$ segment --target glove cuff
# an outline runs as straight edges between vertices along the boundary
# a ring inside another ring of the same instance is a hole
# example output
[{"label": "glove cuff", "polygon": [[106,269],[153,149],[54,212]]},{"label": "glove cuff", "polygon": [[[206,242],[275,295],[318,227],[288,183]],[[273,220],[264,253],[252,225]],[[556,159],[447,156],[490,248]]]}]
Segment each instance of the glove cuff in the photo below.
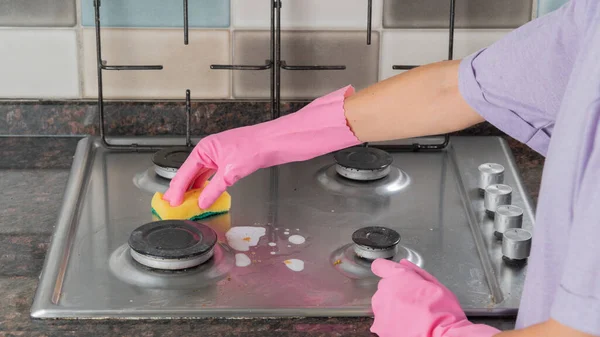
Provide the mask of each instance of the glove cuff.
[{"label": "glove cuff", "polygon": [[[280,164],[293,161],[301,161],[311,159],[318,156],[361,144],[360,140],[355,136],[347,122],[344,108],[345,98],[353,94],[355,89],[351,86],[347,86],[316,99],[296,113],[290,114],[269,122],[257,125],[257,134],[261,134],[261,146],[264,152],[271,154],[274,160],[269,160],[269,164]],[[286,143],[286,150],[282,151],[282,143]]]}]

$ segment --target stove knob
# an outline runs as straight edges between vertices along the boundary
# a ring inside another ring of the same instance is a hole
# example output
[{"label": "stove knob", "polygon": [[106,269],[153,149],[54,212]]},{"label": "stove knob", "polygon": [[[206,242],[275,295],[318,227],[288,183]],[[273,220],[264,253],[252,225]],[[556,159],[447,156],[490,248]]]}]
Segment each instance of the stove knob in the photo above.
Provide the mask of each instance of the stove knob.
[{"label": "stove knob", "polygon": [[494,184],[487,187],[485,191],[484,201],[484,205],[487,215],[494,219],[494,214],[498,206],[505,205],[510,205],[512,201],[512,189],[510,186],[502,184]]},{"label": "stove knob", "polygon": [[505,231],[503,236],[502,247],[502,253],[505,260],[512,261],[522,261],[528,258],[530,254],[532,242],[532,236],[530,232],[526,230],[519,228],[513,228]]},{"label": "stove knob", "polygon": [[514,228],[522,228],[523,211],[520,207],[512,205],[502,205],[497,207],[495,214],[494,221],[494,234],[498,239],[502,239],[504,232],[509,229]]},{"label": "stove knob", "polygon": [[496,184],[502,184],[504,180],[504,173],[505,169],[502,165],[494,163],[486,163],[479,166],[479,176],[478,187],[480,195],[484,197],[485,190],[489,185]]}]

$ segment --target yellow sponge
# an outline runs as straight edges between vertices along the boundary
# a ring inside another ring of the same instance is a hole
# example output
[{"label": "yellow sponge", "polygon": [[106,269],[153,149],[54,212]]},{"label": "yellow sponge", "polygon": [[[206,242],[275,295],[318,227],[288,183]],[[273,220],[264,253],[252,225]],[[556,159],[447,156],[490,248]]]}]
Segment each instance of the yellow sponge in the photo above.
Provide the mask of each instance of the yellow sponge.
[{"label": "yellow sponge", "polygon": [[190,220],[195,221],[203,219],[228,212],[231,206],[231,196],[226,192],[220,195],[210,208],[205,210],[200,208],[198,205],[198,198],[202,192],[203,188],[188,190],[184,195],[184,199],[182,204],[176,207],[170,206],[169,202],[163,200],[163,194],[159,192],[156,192],[151,202],[152,213],[161,220]]}]

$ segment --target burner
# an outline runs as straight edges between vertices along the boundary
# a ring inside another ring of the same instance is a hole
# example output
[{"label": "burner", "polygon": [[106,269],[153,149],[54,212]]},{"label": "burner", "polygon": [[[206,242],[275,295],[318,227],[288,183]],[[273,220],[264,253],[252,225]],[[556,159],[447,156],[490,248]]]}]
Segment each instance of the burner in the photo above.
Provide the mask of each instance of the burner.
[{"label": "burner", "polygon": [[131,249],[131,254],[134,260],[145,266],[157,269],[177,270],[189,268],[200,265],[210,259],[213,255],[215,245],[217,241],[217,236],[214,230],[203,224],[186,220],[168,220],[153,222],[143,225],[132,232],[128,242]]},{"label": "burner", "polygon": [[136,173],[133,178],[133,182],[135,186],[144,191],[148,192],[152,194],[159,192],[164,194],[169,188],[169,179],[166,179],[156,173],[156,168],[152,167],[148,167],[145,171]]},{"label": "burner", "polygon": [[377,180],[386,177],[390,172],[390,166],[394,160],[389,153],[379,149],[368,147],[355,147],[337,152],[334,157],[337,163],[336,168],[337,173],[346,178],[354,180],[367,181]]},{"label": "burner", "polygon": [[[424,267],[424,258],[416,251],[406,246],[400,244],[400,235],[395,231],[391,229],[383,227],[366,227],[355,231],[352,235],[352,239],[354,243],[347,244],[335,250],[330,256],[330,262],[334,269],[335,269],[350,279],[366,281],[360,284],[366,286],[375,285],[379,279],[371,270],[372,261],[378,258],[384,258],[396,262],[406,259],[422,268]],[[375,283],[371,282],[366,280],[374,280]]]},{"label": "burner", "polygon": [[214,287],[218,281],[225,279],[230,272],[235,266],[235,252],[225,245],[216,244],[214,248],[214,254],[211,259],[200,265],[182,270],[167,270],[151,268],[141,264],[134,260],[129,245],[126,243],[116,249],[111,255],[109,261],[109,267],[111,271],[119,280],[138,287],[157,289],[168,289],[169,291],[206,289]]},{"label": "burner", "polygon": [[316,175],[316,179],[323,188],[335,194],[347,197],[356,197],[361,199],[368,198],[389,197],[402,191],[410,185],[411,180],[407,173],[395,167],[390,166],[388,175],[380,179],[372,181],[362,181],[352,180],[342,176],[338,173],[337,164],[324,167],[317,171]]},{"label": "burner", "polygon": [[395,249],[401,238],[399,233],[391,229],[383,227],[365,227],[353,232],[352,239],[355,244],[354,247],[355,252],[359,257],[370,260],[374,260],[378,258],[390,258],[394,256],[396,252]]},{"label": "burner", "polygon": [[193,149],[192,147],[185,147],[181,147],[165,148],[155,153],[152,160],[155,165],[155,171],[158,175],[167,179],[171,179],[176,175],[177,171],[185,161]]}]

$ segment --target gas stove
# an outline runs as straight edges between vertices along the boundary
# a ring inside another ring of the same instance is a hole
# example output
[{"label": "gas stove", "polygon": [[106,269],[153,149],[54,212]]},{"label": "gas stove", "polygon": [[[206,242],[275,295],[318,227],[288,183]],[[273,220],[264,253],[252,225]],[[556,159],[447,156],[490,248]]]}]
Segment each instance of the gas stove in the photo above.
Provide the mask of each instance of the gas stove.
[{"label": "gas stove", "polygon": [[[517,312],[527,268],[534,214],[530,199],[524,189],[509,148],[503,139],[495,137],[452,137],[449,146],[439,151],[408,152],[394,150],[394,145],[405,142],[378,143],[347,149],[310,160],[260,170],[243,179],[229,189],[233,204],[229,213],[198,221],[159,221],[151,212],[150,202],[154,193],[164,191],[189,151],[182,138],[135,138],[137,144],[151,144],[163,149],[159,151],[135,151],[109,150],[98,138],[88,137],[79,141],[61,210],[30,315],[39,318],[159,318],[323,316],[371,316],[370,300],[376,290],[378,279],[369,269],[374,258],[408,259],[431,273],[456,294],[464,310],[471,316],[511,316]],[[112,144],[132,144],[132,138],[112,139]]]}]

